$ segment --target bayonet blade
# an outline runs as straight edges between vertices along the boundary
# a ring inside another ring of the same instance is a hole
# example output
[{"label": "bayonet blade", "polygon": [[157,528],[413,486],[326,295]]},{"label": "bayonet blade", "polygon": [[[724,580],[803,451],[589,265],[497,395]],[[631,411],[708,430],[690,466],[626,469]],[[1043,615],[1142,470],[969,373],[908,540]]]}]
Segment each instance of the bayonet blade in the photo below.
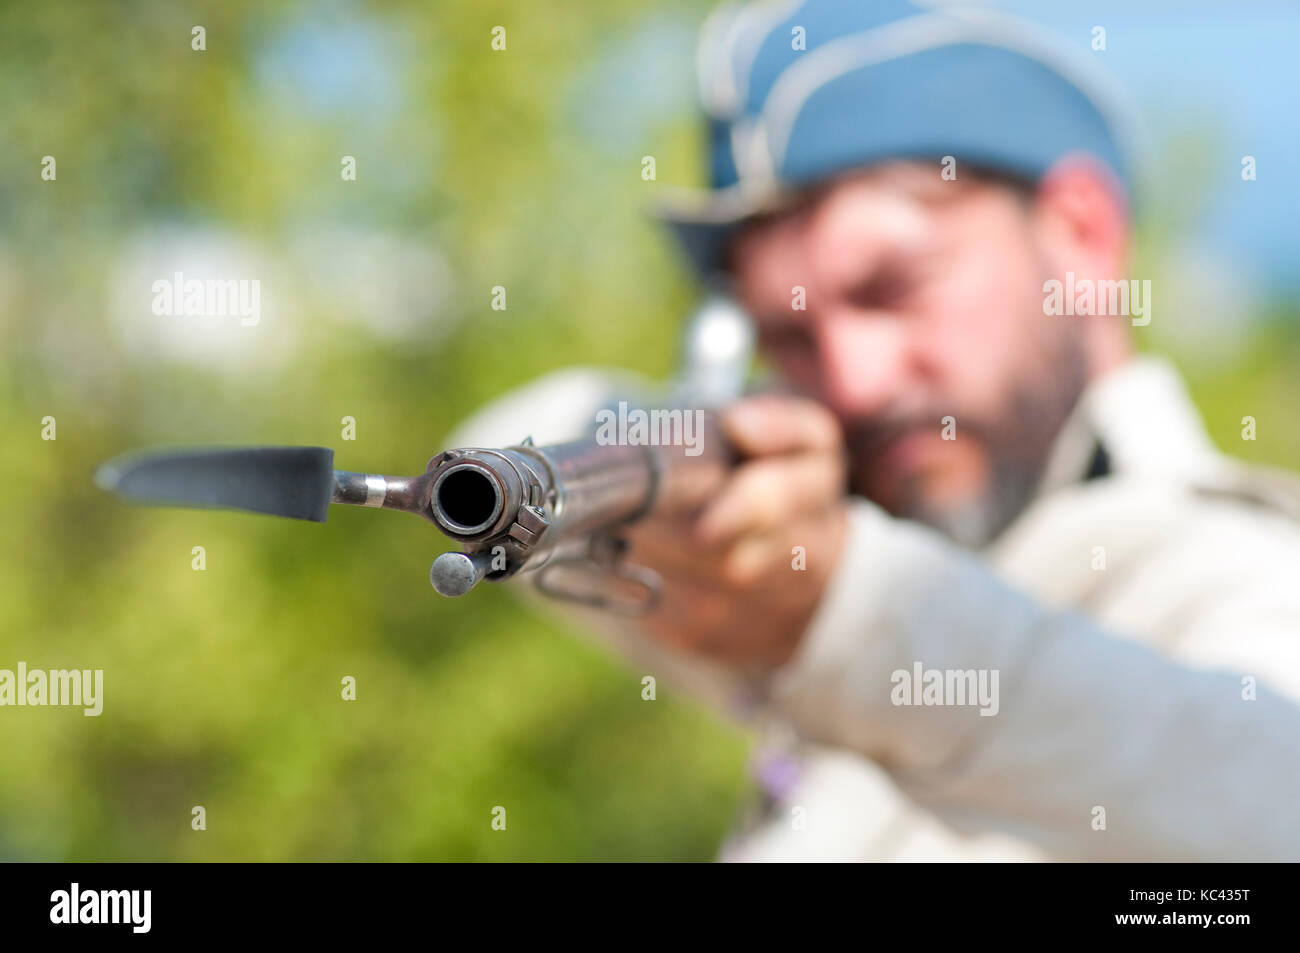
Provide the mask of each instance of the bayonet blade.
[{"label": "bayonet blade", "polygon": [[148,504],[235,509],[324,523],[334,489],[333,449],[318,447],[258,447],[198,449],[135,454],[117,458],[97,469],[95,481],[102,488],[130,500]]}]

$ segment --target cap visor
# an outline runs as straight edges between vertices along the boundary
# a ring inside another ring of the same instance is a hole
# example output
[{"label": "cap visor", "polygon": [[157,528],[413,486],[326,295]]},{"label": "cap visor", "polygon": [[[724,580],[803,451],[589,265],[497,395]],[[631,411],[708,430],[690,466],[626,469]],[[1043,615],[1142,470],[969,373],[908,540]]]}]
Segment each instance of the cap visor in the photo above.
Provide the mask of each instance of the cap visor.
[{"label": "cap visor", "polygon": [[724,267],[727,244],[738,227],[748,220],[780,208],[788,197],[778,192],[758,192],[734,187],[718,190],[667,189],[649,213],[651,217],[667,225],[688,258],[702,274],[707,275]]}]

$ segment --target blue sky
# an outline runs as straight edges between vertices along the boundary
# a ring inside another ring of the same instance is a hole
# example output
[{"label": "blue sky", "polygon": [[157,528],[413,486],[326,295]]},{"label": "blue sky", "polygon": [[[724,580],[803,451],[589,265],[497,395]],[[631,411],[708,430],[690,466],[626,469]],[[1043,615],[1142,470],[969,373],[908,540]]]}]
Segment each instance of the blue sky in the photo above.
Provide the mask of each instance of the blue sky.
[{"label": "blue sky", "polygon": [[[1294,296],[1300,294],[1300,104],[1300,3],[1266,0],[1232,3],[1203,0],[1143,0],[1066,3],[1037,0],[995,0],[987,4],[1044,25],[1067,39],[1076,37],[1088,52],[1093,25],[1107,28],[1107,52],[1095,55],[1128,92],[1156,147],[1156,155],[1208,168],[1206,207],[1194,218],[1188,242],[1199,251],[1222,260],[1261,283]],[[1205,136],[1209,149],[1204,155],[1188,156],[1167,152],[1171,135],[1192,130]],[[1241,182],[1241,156],[1256,156],[1258,181]],[[1163,170],[1158,162],[1153,172],[1158,180]]]}]

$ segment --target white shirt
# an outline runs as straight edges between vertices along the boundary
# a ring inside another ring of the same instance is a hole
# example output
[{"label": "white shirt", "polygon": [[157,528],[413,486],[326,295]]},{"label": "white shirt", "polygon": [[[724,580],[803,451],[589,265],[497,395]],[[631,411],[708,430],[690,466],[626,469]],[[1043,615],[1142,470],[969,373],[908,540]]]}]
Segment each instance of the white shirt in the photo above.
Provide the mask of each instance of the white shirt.
[{"label": "white shirt", "polygon": [[[849,545],[795,659],[772,679],[767,731],[797,735],[799,766],[764,818],[729,838],[722,857],[733,860],[1014,860],[1037,859],[1188,860],[1299,860],[1300,835],[1300,481],[1234,462],[1213,450],[1173,369],[1158,360],[1138,359],[1091,385],[1058,439],[1037,497],[992,547],[976,555],[913,523],[892,518],[864,500],[854,501]],[[607,389],[595,372],[563,372],[524,390],[495,407],[464,435],[470,444],[515,443],[528,431],[525,415],[546,406],[558,432],[537,437],[538,444],[573,437]],[[732,674],[713,664],[684,659],[603,621],[597,628],[641,670],[653,671],[723,710],[740,685]],[[981,674],[997,691],[996,706],[894,704],[918,664],[922,672]],[[1110,476],[1081,480],[1099,439],[1110,459]]]}]

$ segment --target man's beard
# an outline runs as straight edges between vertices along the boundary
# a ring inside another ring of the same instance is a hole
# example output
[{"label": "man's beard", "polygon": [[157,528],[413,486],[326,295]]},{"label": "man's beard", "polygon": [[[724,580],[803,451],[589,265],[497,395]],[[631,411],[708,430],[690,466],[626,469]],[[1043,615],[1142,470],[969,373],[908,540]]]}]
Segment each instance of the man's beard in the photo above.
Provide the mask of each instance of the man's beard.
[{"label": "man's beard", "polygon": [[1043,341],[1045,353],[1026,375],[1012,384],[1004,410],[994,419],[978,419],[948,405],[935,404],[886,417],[877,417],[846,426],[846,438],[852,454],[852,482],[854,491],[871,498],[868,479],[876,451],[906,432],[934,428],[948,415],[955,417],[959,439],[975,438],[985,452],[988,466],[986,488],[975,497],[955,504],[941,504],[927,498],[921,476],[906,477],[888,504],[876,499],[894,516],[911,519],[933,528],[965,547],[978,550],[992,542],[1014,521],[1033,497],[1057,437],[1087,384],[1087,362],[1080,336],[1070,327],[1051,342]]}]

